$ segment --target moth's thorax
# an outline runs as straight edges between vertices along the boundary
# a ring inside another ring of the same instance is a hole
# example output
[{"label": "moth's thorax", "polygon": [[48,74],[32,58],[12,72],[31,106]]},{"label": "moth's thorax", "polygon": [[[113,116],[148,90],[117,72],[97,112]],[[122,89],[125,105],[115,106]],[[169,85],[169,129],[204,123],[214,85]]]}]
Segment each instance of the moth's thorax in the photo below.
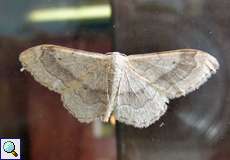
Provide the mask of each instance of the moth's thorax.
[{"label": "moth's thorax", "polygon": [[[125,69],[127,60],[126,56],[123,55],[118,52],[112,52],[111,57],[111,71],[110,69],[111,76],[111,80],[113,87],[118,88],[119,82],[122,75]],[[113,91],[115,90],[113,89],[112,89]]]},{"label": "moth's thorax", "polygon": [[[113,82],[116,86],[121,77],[126,67],[127,63],[127,57],[123,55],[118,52],[113,52],[112,56],[112,60],[113,76]],[[119,87],[118,85],[117,87]]]}]

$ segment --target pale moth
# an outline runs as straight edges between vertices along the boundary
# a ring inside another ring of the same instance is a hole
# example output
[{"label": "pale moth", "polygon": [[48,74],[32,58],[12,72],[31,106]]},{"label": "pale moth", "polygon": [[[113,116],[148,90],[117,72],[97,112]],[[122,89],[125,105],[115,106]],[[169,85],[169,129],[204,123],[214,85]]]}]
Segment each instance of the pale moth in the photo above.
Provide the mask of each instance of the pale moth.
[{"label": "pale moth", "polygon": [[19,59],[24,69],[30,72],[37,81],[51,90],[59,93],[66,109],[81,122],[90,122],[96,119],[100,119],[107,122],[113,112],[116,120],[140,128],[147,127],[156,121],[166,112],[168,100],[183,96],[196,89],[206,81],[219,67],[218,61],[214,57],[209,54],[199,50],[189,49],[184,49],[155,53],[132,55],[127,56],[117,52],[113,52],[106,54],[96,53],[73,49],[52,45],[40,45],[28,49],[21,53]]}]

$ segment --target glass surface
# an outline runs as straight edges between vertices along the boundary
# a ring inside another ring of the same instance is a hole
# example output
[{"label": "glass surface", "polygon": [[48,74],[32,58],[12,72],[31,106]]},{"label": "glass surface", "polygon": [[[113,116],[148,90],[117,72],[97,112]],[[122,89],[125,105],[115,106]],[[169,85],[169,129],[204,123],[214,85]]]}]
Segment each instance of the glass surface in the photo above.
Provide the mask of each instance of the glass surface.
[{"label": "glass surface", "polygon": [[116,160],[116,147],[114,135],[114,127],[108,124],[106,125],[100,122],[96,122],[89,124],[83,124],[76,120],[62,105],[59,95],[42,86],[31,77],[28,72],[20,72],[21,65],[18,60],[19,53],[30,47],[41,44],[54,44],[79,49],[104,53],[112,51],[112,35],[111,6],[108,0],[25,0],[21,1],[9,0],[1,0],[0,3],[0,102],[0,137],[9,138],[21,138],[22,142],[22,156],[26,159],[39,160],[43,159],[52,160],[94,160],[103,160],[107,159]]},{"label": "glass surface", "polygon": [[[24,159],[38,160],[42,159],[55,160],[116,160],[150,160],[154,159],[167,160],[230,160],[230,114],[228,77],[230,76],[229,56],[230,46],[230,4],[229,0],[116,0],[110,1],[106,0],[19,0],[0,0],[0,133],[0,138],[21,138],[22,155]],[[103,53],[117,51],[127,54],[134,54],[186,48],[200,49],[214,55],[220,63],[220,70],[198,90],[184,97],[171,101],[166,114],[158,121],[146,129],[139,129],[119,123],[116,127],[116,140],[113,125],[96,122],[89,124],[80,123],[63,107],[59,95],[40,85],[26,72],[20,72],[21,65],[18,60],[19,53],[30,47],[44,43],[53,44],[90,51],[94,51]]]}]

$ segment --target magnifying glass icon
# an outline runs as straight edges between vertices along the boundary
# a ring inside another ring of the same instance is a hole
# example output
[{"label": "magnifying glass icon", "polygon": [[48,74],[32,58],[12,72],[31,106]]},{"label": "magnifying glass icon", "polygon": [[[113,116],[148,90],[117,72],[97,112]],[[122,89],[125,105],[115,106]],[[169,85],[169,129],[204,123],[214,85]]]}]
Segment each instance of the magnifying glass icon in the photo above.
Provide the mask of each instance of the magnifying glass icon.
[{"label": "magnifying glass icon", "polygon": [[18,155],[15,150],[15,146],[13,142],[12,141],[8,141],[4,143],[3,146],[3,150],[8,153],[10,153],[16,157],[18,156]]}]

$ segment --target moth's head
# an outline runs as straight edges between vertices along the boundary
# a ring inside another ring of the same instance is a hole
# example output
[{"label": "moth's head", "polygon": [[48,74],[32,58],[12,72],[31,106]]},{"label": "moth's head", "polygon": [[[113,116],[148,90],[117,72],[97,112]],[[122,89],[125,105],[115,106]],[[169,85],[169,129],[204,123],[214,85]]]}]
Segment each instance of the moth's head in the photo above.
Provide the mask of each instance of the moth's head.
[{"label": "moth's head", "polygon": [[106,55],[119,56],[126,56],[128,55],[118,52],[109,52],[105,54],[108,54]]}]

